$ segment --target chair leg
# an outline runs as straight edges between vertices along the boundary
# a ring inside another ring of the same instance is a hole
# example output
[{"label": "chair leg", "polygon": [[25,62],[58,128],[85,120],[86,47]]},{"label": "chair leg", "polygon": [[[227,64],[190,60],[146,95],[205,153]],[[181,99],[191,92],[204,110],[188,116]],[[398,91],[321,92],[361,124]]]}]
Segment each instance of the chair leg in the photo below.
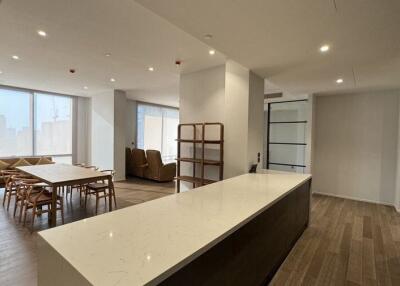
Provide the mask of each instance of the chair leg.
[{"label": "chair leg", "polygon": [[98,204],[99,198],[97,192],[96,194],[96,200],[95,213],[97,216],[98,208]]},{"label": "chair leg", "polygon": [[117,204],[116,199],[115,189],[113,187],[112,189],[112,193],[113,195],[115,208],[117,208]]},{"label": "chair leg", "polygon": [[28,209],[27,205],[25,205],[24,212],[23,226],[25,226],[26,222],[26,220]]},{"label": "chair leg", "polygon": [[87,207],[87,202],[88,190],[85,190],[85,196],[84,203],[86,209]]},{"label": "chair leg", "polygon": [[8,191],[6,186],[4,189],[3,202],[2,203],[4,207],[5,203]]},{"label": "chair leg", "polygon": [[18,200],[16,196],[15,201],[13,215],[14,218],[16,216],[16,212],[18,205]]},{"label": "chair leg", "polygon": [[[25,204],[24,200],[21,200],[20,205],[19,221],[20,224],[22,218],[23,212],[25,205]],[[26,220],[26,216],[25,214],[25,218]]]},{"label": "chair leg", "polygon": [[[64,204],[63,199],[62,197],[60,201],[61,205],[60,208],[61,212],[62,224],[64,224]],[[72,188],[71,191],[72,193]]]},{"label": "chair leg", "polygon": [[7,212],[9,209],[10,203],[11,201],[11,196],[12,198],[11,193],[11,191],[8,195],[7,208]]},{"label": "chair leg", "polygon": [[32,209],[32,213],[31,226],[31,232],[33,232],[34,220],[35,220],[36,212],[36,205],[34,205]]}]

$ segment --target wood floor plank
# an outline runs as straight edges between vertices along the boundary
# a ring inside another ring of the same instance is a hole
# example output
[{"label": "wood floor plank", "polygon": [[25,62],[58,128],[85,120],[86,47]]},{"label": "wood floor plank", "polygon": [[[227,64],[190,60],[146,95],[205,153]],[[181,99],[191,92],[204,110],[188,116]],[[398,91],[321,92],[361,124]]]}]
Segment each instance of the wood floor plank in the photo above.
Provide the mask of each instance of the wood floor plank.
[{"label": "wood floor plank", "polygon": [[[0,207],[0,286],[35,286],[37,278],[37,262],[36,243],[37,235],[36,231],[48,228],[47,214],[35,220],[35,231],[32,235],[30,230],[18,223],[18,219],[15,219],[12,214],[12,208],[7,212],[5,208]],[[121,183],[115,182],[118,209],[133,205],[138,202],[142,202],[171,194],[175,192],[175,187],[173,183],[156,183],[138,179],[135,179]],[[94,200],[89,199],[88,208],[82,208],[79,203],[79,194],[75,192],[71,201],[69,198],[64,200],[65,204],[65,217],[66,223],[89,217],[94,215]],[[100,201],[99,214],[105,211],[104,201]],[[2,199],[3,189],[0,189],[0,196]],[[58,224],[61,223],[59,219]]]},{"label": "wood floor plank", "polygon": [[[271,285],[319,285],[382,285],[395,286],[400,285],[400,215],[391,207],[319,195],[313,195],[311,205],[311,214],[309,226],[299,239],[271,282]],[[36,278],[36,233],[30,234],[29,230],[16,222],[11,213],[4,209],[0,208],[0,286],[19,285],[35,286]],[[117,193],[118,208],[122,208],[170,194],[174,192],[174,186],[142,181],[120,183]],[[76,193],[72,201],[66,200],[66,221],[72,221],[94,215],[93,200],[90,200],[88,210],[78,207]],[[47,215],[37,219],[36,230],[47,229]],[[104,204],[98,209],[104,213]],[[23,270],[16,273],[15,269]]]},{"label": "wood floor plank", "polygon": [[363,271],[362,272],[363,266],[363,261],[362,256],[363,248],[362,241],[356,240],[357,239],[352,239],[350,244],[350,248],[348,264],[347,268],[346,281],[349,282],[355,283],[359,285],[363,284],[362,283]]}]

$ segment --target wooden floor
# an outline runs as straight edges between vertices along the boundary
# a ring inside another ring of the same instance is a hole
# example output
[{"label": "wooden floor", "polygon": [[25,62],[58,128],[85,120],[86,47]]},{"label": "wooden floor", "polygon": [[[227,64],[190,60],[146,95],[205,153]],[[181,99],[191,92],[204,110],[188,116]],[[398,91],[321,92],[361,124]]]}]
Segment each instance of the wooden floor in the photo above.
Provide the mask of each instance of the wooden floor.
[{"label": "wooden floor", "polygon": [[271,282],[272,285],[391,285],[396,286],[400,285],[400,214],[392,207],[323,196],[314,195],[312,201],[311,223],[290,253]]},{"label": "wooden floor", "polygon": [[[336,198],[314,195],[312,199],[312,206],[310,226],[306,230],[276,274],[270,284],[274,285],[400,285],[400,215],[391,207]],[[12,216],[12,209],[8,212],[0,206],[0,285],[36,285],[36,233],[30,234],[29,230],[19,225]],[[116,188],[118,208],[122,208],[164,196],[174,192],[174,184],[160,184],[142,180],[137,180],[129,182],[116,183]],[[94,215],[93,199],[87,211],[79,207],[78,195],[74,194],[73,202],[67,201],[66,222],[70,222]],[[36,230],[47,229],[47,217],[45,215],[36,222]],[[101,205],[100,212],[104,211],[105,206]]]},{"label": "wooden floor", "polygon": [[[17,219],[13,217],[13,207],[7,212],[5,208],[0,205],[0,286],[15,286],[36,285],[37,273],[37,261],[36,247],[37,231],[43,230],[48,228],[47,215],[43,215],[41,218],[35,219],[35,231],[32,235],[28,228],[18,224]],[[128,181],[115,183],[118,209],[162,197],[176,192],[174,183],[159,183],[137,179]],[[71,202],[70,200],[64,201],[65,205],[65,223],[67,223],[89,217],[94,216],[94,197],[89,200],[87,210],[81,207],[79,203],[79,194],[75,191]],[[102,200],[99,209],[99,214],[105,212],[105,206]],[[3,199],[3,189],[0,189],[0,198]],[[61,218],[56,224],[61,224]]]}]

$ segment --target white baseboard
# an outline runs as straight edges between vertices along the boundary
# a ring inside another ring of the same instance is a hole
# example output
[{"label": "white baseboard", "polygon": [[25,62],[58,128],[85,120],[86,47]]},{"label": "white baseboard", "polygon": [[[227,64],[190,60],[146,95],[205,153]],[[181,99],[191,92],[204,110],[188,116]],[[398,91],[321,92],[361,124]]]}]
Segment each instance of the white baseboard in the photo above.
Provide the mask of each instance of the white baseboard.
[{"label": "white baseboard", "polygon": [[371,203],[379,204],[389,206],[394,207],[396,211],[400,213],[400,208],[399,208],[395,205],[392,203],[383,202],[379,201],[376,201],[354,197],[340,195],[328,193],[316,192],[314,190],[313,194],[323,195],[327,196],[340,198],[352,200],[364,202]]}]

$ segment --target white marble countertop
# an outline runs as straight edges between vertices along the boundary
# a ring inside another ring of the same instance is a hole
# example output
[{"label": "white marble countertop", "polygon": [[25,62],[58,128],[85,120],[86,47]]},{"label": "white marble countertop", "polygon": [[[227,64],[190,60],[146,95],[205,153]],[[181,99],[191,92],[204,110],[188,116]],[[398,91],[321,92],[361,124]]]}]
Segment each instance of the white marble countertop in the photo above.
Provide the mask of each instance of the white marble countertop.
[{"label": "white marble countertop", "polygon": [[263,171],[257,174],[246,174],[179,194],[172,195],[109,213],[40,232],[39,235],[49,244],[85,278],[94,285],[131,285],[156,284],[164,279],[200,255],[302,183],[311,177],[310,175],[278,172]]}]

